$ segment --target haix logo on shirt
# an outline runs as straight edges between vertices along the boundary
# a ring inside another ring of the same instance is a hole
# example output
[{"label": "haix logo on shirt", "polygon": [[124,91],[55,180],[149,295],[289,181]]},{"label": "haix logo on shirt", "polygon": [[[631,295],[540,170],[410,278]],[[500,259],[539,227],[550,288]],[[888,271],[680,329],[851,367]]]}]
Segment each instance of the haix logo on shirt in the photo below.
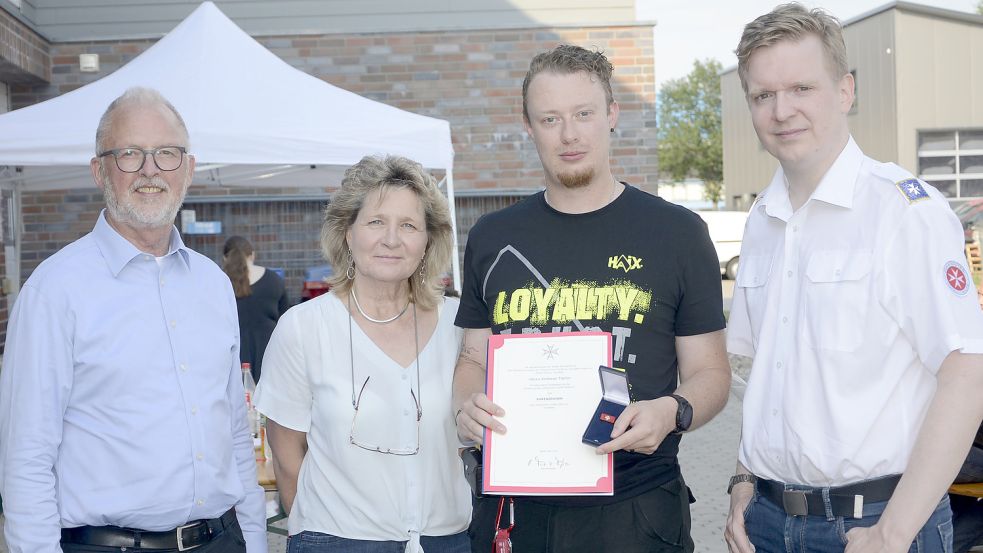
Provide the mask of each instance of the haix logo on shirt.
[{"label": "haix logo on shirt", "polygon": [[635,269],[640,269],[643,267],[642,262],[642,258],[621,254],[623,255],[613,256],[608,259],[608,267],[617,270],[622,270],[626,273]]}]

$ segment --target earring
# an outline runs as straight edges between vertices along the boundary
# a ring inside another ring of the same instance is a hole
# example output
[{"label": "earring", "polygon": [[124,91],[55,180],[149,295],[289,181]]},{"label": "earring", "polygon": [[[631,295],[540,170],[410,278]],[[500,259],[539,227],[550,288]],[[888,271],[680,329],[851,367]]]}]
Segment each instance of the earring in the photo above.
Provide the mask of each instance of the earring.
[{"label": "earring", "polygon": [[421,260],[421,261],[419,273],[420,277],[421,285],[425,284],[426,275],[425,272],[425,261],[426,259],[425,254]]},{"label": "earring", "polygon": [[615,132],[615,128],[613,127],[610,128],[610,133],[614,133]]},{"label": "earring", "polygon": [[349,265],[346,271],[346,278],[349,280],[353,280],[355,275],[354,258],[351,249],[348,250]]}]

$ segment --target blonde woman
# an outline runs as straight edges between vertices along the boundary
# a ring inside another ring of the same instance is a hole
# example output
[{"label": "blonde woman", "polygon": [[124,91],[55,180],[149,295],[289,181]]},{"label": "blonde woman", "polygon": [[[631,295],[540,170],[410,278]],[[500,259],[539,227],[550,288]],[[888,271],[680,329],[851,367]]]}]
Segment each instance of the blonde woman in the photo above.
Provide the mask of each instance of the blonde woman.
[{"label": "blonde woman", "polygon": [[469,552],[470,495],[456,451],[458,444],[451,408],[451,384],[462,335],[453,324],[459,301],[442,297],[439,277],[448,267],[452,248],[450,220],[446,203],[433,178],[416,163],[400,157],[366,157],[346,172],[341,188],[328,206],[320,240],[325,256],[336,270],[331,292],[288,310],[276,328],[265,357],[264,376],[256,395],[259,410],[268,417],[268,431],[281,500],[290,514],[288,552]]}]

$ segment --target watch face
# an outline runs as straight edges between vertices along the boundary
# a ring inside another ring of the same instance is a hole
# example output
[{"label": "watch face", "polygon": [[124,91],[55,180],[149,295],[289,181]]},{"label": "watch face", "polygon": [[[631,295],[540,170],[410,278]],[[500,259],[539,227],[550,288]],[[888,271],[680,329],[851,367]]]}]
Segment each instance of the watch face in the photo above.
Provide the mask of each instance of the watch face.
[{"label": "watch face", "polygon": [[692,423],[693,411],[691,404],[686,400],[679,396],[674,396],[677,400],[679,404],[676,419],[677,431],[682,432],[688,430]]}]

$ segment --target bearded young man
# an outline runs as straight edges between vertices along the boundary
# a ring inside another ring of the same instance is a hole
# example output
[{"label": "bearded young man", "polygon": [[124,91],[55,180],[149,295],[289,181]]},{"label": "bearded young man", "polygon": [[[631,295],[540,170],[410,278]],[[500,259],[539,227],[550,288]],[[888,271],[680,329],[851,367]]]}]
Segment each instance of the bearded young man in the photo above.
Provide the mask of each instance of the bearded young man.
[{"label": "bearded young man", "polygon": [[[677,461],[679,434],[705,424],[725,406],[731,371],[725,353],[719,267],[706,228],[697,215],[617,180],[612,174],[609,155],[620,108],[613,98],[610,81],[613,67],[602,53],[564,44],[533,59],[523,85],[523,125],[535,144],[544,170],[545,191],[479,220],[469,235],[465,257],[464,282],[456,325],[466,328],[463,349],[455,371],[454,408],[459,437],[480,442],[485,427],[503,433],[502,410],[484,395],[487,341],[490,334],[595,330],[610,331],[614,338],[614,365],[628,373],[633,401],[616,420],[611,441],[597,449],[600,454],[614,452],[615,489],[612,497],[515,497],[515,528],[510,537],[517,552],[689,552],[694,548],[690,533],[689,494]],[[474,551],[490,550],[499,498],[489,497],[477,501],[471,529]],[[543,304],[506,314],[514,293],[542,299]]]},{"label": "bearded young man", "polygon": [[12,310],[0,383],[0,493],[4,499],[6,543],[11,553],[191,550],[202,553],[266,553],[264,494],[257,484],[252,441],[247,425],[239,365],[236,305],[229,279],[212,261],[186,247],[172,224],[194,173],[187,129],[177,110],[156,91],[134,87],[113,102],[100,120],[91,172],[107,203],[92,232],[43,261],[24,285]]}]

